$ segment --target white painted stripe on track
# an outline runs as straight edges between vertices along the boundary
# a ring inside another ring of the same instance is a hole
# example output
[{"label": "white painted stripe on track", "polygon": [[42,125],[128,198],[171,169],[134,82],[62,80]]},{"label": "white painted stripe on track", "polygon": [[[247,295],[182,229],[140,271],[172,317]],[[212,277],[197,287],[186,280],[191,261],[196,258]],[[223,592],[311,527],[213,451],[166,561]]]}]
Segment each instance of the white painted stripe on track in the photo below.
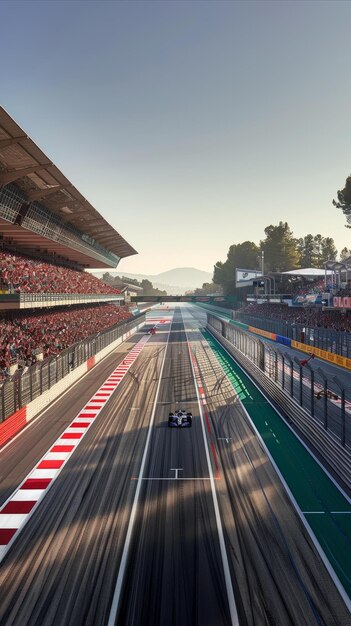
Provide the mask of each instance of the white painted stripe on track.
[{"label": "white painted stripe on track", "polygon": [[71,452],[48,452],[43,458],[43,460],[64,460],[70,456],[71,454]]},{"label": "white painted stripe on track", "polygon": [[109,616],[107,626],[115,626],[115,623],[118,610],[127,563],[127,562],[137,509],[146,461],[157,406],[159,393],[162,380],[162,376],[165,363],[171,328],[169,329],[158,382],[151,416],[144,450],[139,474],[131,512],[125,541],[120,564],[114,593]]},{"label": "white painted stripe on track", "polygon": [[[54,469],[34,469],[30,474],[30,478],[49,479],[51,479],[55,477],[59,472],[61,468],[56,468]],[[13,499],[11,498],[10,502]]]},{"label": "white painted stripe on track", "polygon": [[53,445],[72,445],[77,446],[77,443],[81,440],[79,439],[61,439],[61,438],[57,440]]},{"label": "white painted stripe on track", "polygon": [[[83,423],[88,422],[90,423],[94,421],[96,413],[94,413],[94,417],[76,417],[74,421],[76,422],[74,423]],[[77,430],[76,428],[75,430]]]},{"label": "white painted stripe on track", "polygon": [[208,445],[202,408],[202,401],[200,398],[198,383],[196,376],[192,359],[192,353],[185,325],[184,323],[184,328],[188,347],[189,357],[194,381],[200,416],[200,420],[202,431],[205,450],[208,469],[210,477],[210,483],[214,508],[219,542],[224,576],[232,626],[239,626],[239,621],[230,571],[228,557],[225,542],[221,518],[219,508],[217,495]]},{"label": "white painted stripe on track", "polygon": [[87,428],[85,427],[79,427],[75,428],[74,427],[70,428],[67,428],[65,431],[65,433],[69,434],[80,433],[82,434],[86,432]]},{"label": "white painted stripe on track", "polygon": [[43,494],[45,490],[41,489],[25,489],[21,490],[21,489],[15,493],[11,500],[12,501],[37,501]]},{"label": "white painted stripe on track", "polygon": [[0,514],[0,529],[17,529],[22,525],[25,520],[27,516],[27,514],[14,514],[8,513],[10,514]]}]

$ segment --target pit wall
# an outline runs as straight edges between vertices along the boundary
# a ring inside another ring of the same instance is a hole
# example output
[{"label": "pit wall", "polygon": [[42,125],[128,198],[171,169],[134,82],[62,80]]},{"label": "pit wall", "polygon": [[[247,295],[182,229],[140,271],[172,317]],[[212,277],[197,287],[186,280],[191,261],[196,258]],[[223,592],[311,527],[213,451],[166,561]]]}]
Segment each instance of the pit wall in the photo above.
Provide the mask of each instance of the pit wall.
[{"label": "pit wall", "polygon": [[111,353],[119,345],[128,339],[140,329],[146,323],[143,321],[134,328],[130,330],[75,369],[48,390],[27,405],[22,407],[0,424],[0,447],[6,443],[21,430],[36,416],[55,400],[71,386],[98,363]]}]

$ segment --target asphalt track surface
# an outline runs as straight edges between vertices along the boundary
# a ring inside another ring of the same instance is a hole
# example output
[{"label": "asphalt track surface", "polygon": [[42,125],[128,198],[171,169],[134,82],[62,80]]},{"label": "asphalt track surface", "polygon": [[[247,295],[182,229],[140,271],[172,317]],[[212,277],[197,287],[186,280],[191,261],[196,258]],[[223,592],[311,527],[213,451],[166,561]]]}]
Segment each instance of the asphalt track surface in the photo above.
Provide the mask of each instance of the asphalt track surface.
[{"label": "asphalt track surface", "polygon": [[[18,537],[0,565],[0,626],[104,626],[113,623],[131,626],[221,626],[233,622],[210,477],[213,471],[226,553],[240,626],[253,625],[302,626],[351,624],[351,618],[241,406],[218,363],[199,331],[190,307],[176,307],[170,334],[166,327],[150,339],[121,384],[109,400]],[[0,505],[6,500],[140,337],[140,333],[103,361],[0,453]],[[181,430],[167,428],[168,411],[180,406],[194,412],[193,428]],[[208,405],[202,419],[189,354],[188,340],[202,380]],[[123,554],[127,554],[115,620],[110,614]],[[211,472],[206,461],[210,453]]]}]

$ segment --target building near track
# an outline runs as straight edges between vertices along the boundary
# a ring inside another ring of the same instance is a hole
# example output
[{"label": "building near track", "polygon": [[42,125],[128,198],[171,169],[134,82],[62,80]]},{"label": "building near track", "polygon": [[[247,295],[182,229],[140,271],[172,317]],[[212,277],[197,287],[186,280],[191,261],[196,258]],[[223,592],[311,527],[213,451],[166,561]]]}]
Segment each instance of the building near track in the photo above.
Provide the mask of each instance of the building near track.
[{"label": "building near track", "polygon": [[[115,268],[121,259],[137,253],[135,249],[115,230],[64,175],[4,109],[0,107],[0,248],[41,259],[54,264],[81,270],[88,268]],[[78,298],[67,295],[63,298],[37,294],[6,294],[3,288],[0,300],[0,308],[30,308],[97,301],[92,295]],[[103,294],[99,294],[98,302],[104,301]]]},{"label": "building near track", "polygon": [[126,305],[123,290],[106,285],[84,269],[91,268],[115,268],[121,259],[137,253],[135,249],[115,230],[66,177],[4,109],[0,107],[0,445],[26,424],[33,416],[141,326],[145,317],[141,312],[133,313]]}]

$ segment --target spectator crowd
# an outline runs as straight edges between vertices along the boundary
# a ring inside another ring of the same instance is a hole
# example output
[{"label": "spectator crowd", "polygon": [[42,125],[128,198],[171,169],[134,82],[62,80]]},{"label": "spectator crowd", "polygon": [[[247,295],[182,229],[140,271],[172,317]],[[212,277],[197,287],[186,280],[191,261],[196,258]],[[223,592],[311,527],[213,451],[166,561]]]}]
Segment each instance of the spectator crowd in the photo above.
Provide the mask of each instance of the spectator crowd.
[{"label": "spectator crowd", "polygon": [[70,268],[53,264],[40,259],[32,258],[8,251],[4,250],[0,250],[0,280],[1,290],[14,293],[53,293],[76,294],[118,294],[121,292],[114,287],[106,284],[99,279],[88,272],[75,270]]},{"label": "spectator crowd", "polygon": [[327,292],[330,292],[332,285],[329,278],[327,280],[327,284],[325,284],[325,278],[319,278],[292,291],[294,296],[312,294],[319,294]]},{"label": "spectator crowd", "polygon": [[44,357],[56,355],[73,344],[101,331],[105,330],[117,323],[132,317],[127,307],[110,304],[103,304],[94,306],[74,307],[38,313],[18,312],[14,319],[4,318],[0,320],[0,380],[6,378],[9,372],[10,363],[17,362],[28,366],[35,363],[38,352],[42,352]]}]

